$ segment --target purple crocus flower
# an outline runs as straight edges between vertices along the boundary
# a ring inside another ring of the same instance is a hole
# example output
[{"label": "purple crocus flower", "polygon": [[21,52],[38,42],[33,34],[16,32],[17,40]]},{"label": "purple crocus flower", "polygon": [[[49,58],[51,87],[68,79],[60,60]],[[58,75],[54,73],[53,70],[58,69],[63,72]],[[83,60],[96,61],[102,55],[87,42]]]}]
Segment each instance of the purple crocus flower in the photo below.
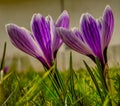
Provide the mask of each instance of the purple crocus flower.
[{"label": "purple crocus flower", "polygon": [[74,28],[71,30],[70,30],[63,28],[57,28],[57,31],[61,37],[65,44],[74,50],[80,53],[89,57],[95,62],[95,57],[97,57],[101,64],[104,69],[105,63],[107,63],[107,51],[108,45],[110,41],[113,32],[114,24],[114,19],[112,11],[110,7],[111,6],[106,6],[105,11],[104,9],[103,17],[97,20],[95,20],[93,16],[87,13],[82,15],[80,22],[80,29]]},{"label": "purple crocus flower", "polygon": [[63,11],[63,12],[58,18],[56,23],[55,24],[51,16],[48,16],[44,18],[41,14],[34,14],[31,21],[31,32],[26,29],[22,27],[20,27],[14,24],[7,24],[6,27],[7,31],[11,41],[13,44],[15,46],[26,53],[36,58],[48,69],[52,66],[54,61],[56,57],[56,54],[62,43],[62,41],[56,31],[56,27],[64,27],[66,30],[69,26],[69,16],[67,12],[68,11]]},{"label": "purple crocus flower", "polygon": [[5,74],[8,72],[9,68],[7,65],[6,68],[5,66],[3,70]]}]

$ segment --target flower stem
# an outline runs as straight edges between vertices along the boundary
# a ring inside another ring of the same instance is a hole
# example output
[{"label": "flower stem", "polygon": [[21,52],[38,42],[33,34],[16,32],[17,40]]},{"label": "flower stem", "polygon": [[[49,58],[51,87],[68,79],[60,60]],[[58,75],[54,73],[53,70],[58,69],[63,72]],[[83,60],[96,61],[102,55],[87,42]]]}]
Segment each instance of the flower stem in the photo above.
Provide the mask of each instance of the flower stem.
[{"label": "flower stem", "polygon": [[[109,75],[109,68],[108,63],[106,63],[104,68],[103,75],[104,78],[107,91],[106,97],[107,96],[109,92],[111,95],[111,87]],[[109,104],[108,102],[109,106],[112,106],[112,103],[110,98],[109,100]]]}]

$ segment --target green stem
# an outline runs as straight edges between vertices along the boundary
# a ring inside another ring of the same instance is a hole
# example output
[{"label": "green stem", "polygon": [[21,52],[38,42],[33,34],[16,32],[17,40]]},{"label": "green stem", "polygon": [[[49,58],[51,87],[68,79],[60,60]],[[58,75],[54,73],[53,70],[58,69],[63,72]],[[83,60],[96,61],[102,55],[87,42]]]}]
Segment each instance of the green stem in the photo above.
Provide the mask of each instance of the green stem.
[{"label": "green stem", "polygon": [[[111,86],[109,76],[109,67],[107,63],[106,62],[103,72],[103,77],[105,81],[105,84],[107,91],[106,97],[107,96],[109,92],[111,95]],[[109,106],[112,106],[112,103],[110,98],[109,101]]]},{"label": "green stem", "polygon": [[3,69],[5,56],[6,51],[6,47],[7,43],[5,41],[4,48],[3,54],[1,62],[0,71]]},{"label": "green stem", "polygon": [[92,71],[85,61],[83,61],[91,77],[93,81],[98,92],[102,102],[104,101],[103,95],[101,94],[101,90],[100,89],[97,81]]}]

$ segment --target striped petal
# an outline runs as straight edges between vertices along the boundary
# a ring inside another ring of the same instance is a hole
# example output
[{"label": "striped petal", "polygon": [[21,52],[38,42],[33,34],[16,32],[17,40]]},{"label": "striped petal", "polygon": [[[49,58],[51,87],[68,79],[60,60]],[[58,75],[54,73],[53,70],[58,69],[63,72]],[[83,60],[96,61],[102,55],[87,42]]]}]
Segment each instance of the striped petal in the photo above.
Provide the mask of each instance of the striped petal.
[{"label": "striped petal", "polygon": [[81,26],[81,29],[84,36],[84,38],[86,42],[93,51],[97,57],[98,57],[100,61],[104,61],[103,58],[102,50],[101,43],[101,39],[99,29],[96,21],[90,14],[87,14],[83,15],[81,19],[81,24],[80,22]]},{"label": "striped petal", "polygon": [[85,43],[82,33],[78,30],[80,29],[74,28],[72,28],[72,32],[84,43]]},{"label": "striped petal", "polygon": [[107,48],[112,36],[113,31],[114,27],[114,17],[111,9],[110,6],[106,6],[103,16],[102,27],[102,34],[101,32],[103,43],[103,49]]},{"label": "striped petal", "polygon": [[[62,44],[63,42],[60,37],[58,33],[56,31],[55,26],[54,28],[52,24],[54,23],[52,21],[51,23],[51,29],[55,30],[55,33],[53,39],[52,47],[54,54],[54,58],[55,58],[58,50]],[[56,22],[56,27],[63,27],[67,29],[69,28],[69,16],[66,10],[64,10],[60,16],[58,18]]]},{"label": "striped petal", "polygon": [[42,15],[38,14],[34,14],[31,21],[31,29],[36,40],[39,44],[42,50],[45,51],[47,50],[45,49],[47,44],[48,41],[49,43],[50,39],[50,30],[47,23],[45,19]]},{"label": "striped petal", "polygon": [[12,43],[13,43],[14,47],[15,46],[26,53],[36,58],[42,62],[42,64],[46,66],[47,67],[48,67],[47,63],[45,59],[42,51],[41,50],[40,48],[39,50],[39,45],[37,44],[33,38],[33,37],[30,32],[26,29],[18,26],[14,24],[10,24],[6,25],[6,27],[7,31]]},{"label": "striped petal", "polygon": [[80,39],[79,40],[79,36],[78,38],[72,31],[67,30],[63,28],[58,28],[57,30],[62,39],[65,44],[74,50],[82,54],[87,55],[93,55],[94,57],[94,54],[88,46]]},{"label": "striped petal", "polygon": [[52,41],[51,43],[50,27],[48,23],[42,15],[38,14],[34,14],[32,18],[31,25],[33,34],[36,40],[39,44],[40,47],[44,53],[45,56],[48,62],[48,63],[52,65],[52,54],[51,45]]},{"label": "striped petal", "polygon": [[58,18],[56,22],[56,27],[63,27],[68,29],[69,27],[69,15],[67,11],[65,9],[63,12]]}]

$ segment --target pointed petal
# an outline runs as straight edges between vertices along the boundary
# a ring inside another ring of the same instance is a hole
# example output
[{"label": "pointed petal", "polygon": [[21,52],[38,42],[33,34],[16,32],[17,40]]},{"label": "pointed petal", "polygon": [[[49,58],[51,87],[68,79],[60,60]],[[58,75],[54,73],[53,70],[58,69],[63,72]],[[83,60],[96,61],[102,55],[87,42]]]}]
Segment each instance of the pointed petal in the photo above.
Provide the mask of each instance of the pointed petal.
[{"label": "pointed petal", "polygon": [[82,40],[77,37],[72,31],[68,31],[67,29],[62,28],[58,28],[57,31],[61,37],[64,43],[71,48],[76,51],[82,54],[87,55],[93,55],[94,56],[93,52],[91,50],[86,44],[82,42]]},{"label": "pointed petal", "polygon": [[15,46],[19,49],[28,54],[36,58],[42,62],[42,64],[46,65],[47,67],[47,64],[44,58],[43,52],[40,50],[38,45],[34,40],[30,32],[26,29],[18,26],[14,24],[8,24],[7,26],[6,24],[6,29],[11,40],[11,41],[13,44]]},{"label": "pointed petal", "polygon": [[46,17],[49,19],[50,28],[51,40],[52,38],[51,42],[52,40],[52,45],[53,57],[56,58],[56,54],[58,50],[62,44],[63,43],[59,35],[56,31],[55,25],[56,27],[63,27],[68,28],[69,26],[69,19],[68,15],[66,11],[64,11],[59,17],[57,21],[56,25],[55,24],[51,16]]},{"label": "pointed petal", "polygon": [[46,21],[44,17],[42,15],[38,14],[34,14],[31,21],[31,28],[34,36],[36,40],[39,44],[42,50],[45,51],[47,50],[45,49],[46,47],[47,42],[51,41],[50,40],[50,31],[49,26]]},{"label": "pointed petal", "polygon": [[51,45],[52,41],[51,43],[50,27],[48,20],[49,21],[48,19],[46,22],[46,20],[42,15],[38,14],[34,14],[31,22],[31,26],[32,28],[33,34],[36,40],[39,44],[40,47],[44,53],[45,56],[48,62],[48,63],[52,65],[52,49],[51,51],[52,48],[51,47],[52,43]]},{"label": "pointed petal", "polygon": [[86,14],[82,16],[81,24],[81,28],[84,36],[84,38],[86,42],[93,51],[95,54],[99,59],[99,60],[103,60],[103,57],[101,45],[101,39],[100,34],[97,23],[93,17],[89,14]]},{"label": "pointed petal", "polygon": [[38,48],[37,44],[35,42],[32,37],[30,32],[27,30],[23,28],[21,28],[16,25],[12,24],[8,24],[7,26],[6,24],[7,31],[12,42],[16,47],[29,54],[35,57],[35,56],[39,55],[39,52],[41,52]]},{"label": "pointed petal", "polygon": [[52,48],[54,60],[56,57],[56,55],[59,48],[63,42],[62,41],[59,35],[57,34],[55,24],[52,19],[52,17],[49,19],[51,19],[50,23],[51,35],[53,39],[52,42]]},{"label": "pointed petal", "polygon": [[69,28],[69,15],[67,11],[65,9],[63,12],[58,18],[56,22],[56,27],[60,27]]},{"label": "pointed petal", "polygon": [[[63,27],[68,29],[69,27],[69,15],[67,11],[65,9],[63,12],[58,18],[56,22],[56,27]],[[58,50],[62,44],[63,42],[60,37],[58,33],[56,32],[56,28],[55,30],[55,34],[53,38],[53,42],[52,47],[54,54],[54,58],[55,58]]]},{"label": "pointed petal", "polygon": [[114,27],[114,18],[113,13],[110,7],[111,6],[106,6],[103,16],[103,22],[102,23],[103,27],[102,25],[103,29],[102,27],[102,32],[101,35],[102,33],[103,47],[105,49],[107,47],[111,39]]}]

